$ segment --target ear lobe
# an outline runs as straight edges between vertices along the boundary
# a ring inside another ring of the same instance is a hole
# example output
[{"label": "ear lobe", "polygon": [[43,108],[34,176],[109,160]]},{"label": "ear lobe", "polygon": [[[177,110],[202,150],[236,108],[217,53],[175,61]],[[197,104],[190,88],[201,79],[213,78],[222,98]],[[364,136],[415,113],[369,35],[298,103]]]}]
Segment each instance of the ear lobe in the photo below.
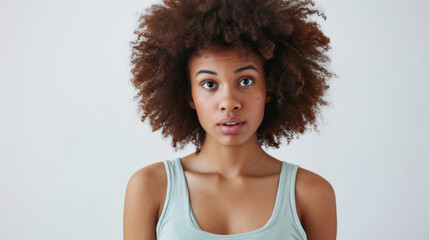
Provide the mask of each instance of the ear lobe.
[{"label": "ear lobe", "polygon": [[195,109],[195,105],[192,98],[188,98],[188,102],[190,107],[193,109]]}]

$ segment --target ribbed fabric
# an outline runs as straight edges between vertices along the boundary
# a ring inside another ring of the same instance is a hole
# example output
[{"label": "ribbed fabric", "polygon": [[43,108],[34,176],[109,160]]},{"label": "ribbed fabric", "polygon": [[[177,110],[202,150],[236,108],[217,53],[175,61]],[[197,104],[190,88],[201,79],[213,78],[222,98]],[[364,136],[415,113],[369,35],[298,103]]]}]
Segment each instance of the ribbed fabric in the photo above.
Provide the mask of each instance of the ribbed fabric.
[{"label": "ribbed fabric", "polygon": [[272,215],[266,224],[262,227],[253,231],[239,234],[225,235],[211,233],[204,231],[199,227],[192,210],[189,200],[188,189],[184,171],[179,157],[175,159],[163,161],[166,169],[168,181],[167,192],[163,209],[156,227],[157,240],[201,240],[224,239],[269,240],[300,240],[307,239],[304,230],[301,225],[298,218],[295,205],[295,183],[296,175],[299,165],[296,165],[282,161],[282,165],[277,192],[276,200]]}]

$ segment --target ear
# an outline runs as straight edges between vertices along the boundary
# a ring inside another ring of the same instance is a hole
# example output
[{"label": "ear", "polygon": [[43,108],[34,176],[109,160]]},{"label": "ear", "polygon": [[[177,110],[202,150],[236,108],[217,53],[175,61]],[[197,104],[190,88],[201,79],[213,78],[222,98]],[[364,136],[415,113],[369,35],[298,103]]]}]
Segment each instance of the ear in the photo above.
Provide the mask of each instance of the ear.
[{"label": "ear", "polygon": [[271,101],[271,94],[267,96],[266,95],[266,99],[265,103],[267,103]]},{"label": "ear", "polygon": [[193,109],[195,109],[195,105],[193,100],[192,97],[189,96],[188,99],[189,106]]}]

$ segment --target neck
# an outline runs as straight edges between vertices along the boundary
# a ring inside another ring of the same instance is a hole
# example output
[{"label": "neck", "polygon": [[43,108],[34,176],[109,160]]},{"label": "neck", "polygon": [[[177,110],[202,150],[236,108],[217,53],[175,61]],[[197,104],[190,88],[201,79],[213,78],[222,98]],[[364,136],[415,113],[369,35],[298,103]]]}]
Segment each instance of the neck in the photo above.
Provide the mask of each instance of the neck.
[{"label": "neck", "polygon": [[271,160],[271,156],[266,153],[258,143],[256,133],[249,141],[241,145],[227,146],[219,144],[211,138],[206,138],[199,154],[192,157],[196,160],[193,164],[198,164],[204,171],[216,173],[227,178],[234,178],[250,174],[253,171],[265,163]]}]

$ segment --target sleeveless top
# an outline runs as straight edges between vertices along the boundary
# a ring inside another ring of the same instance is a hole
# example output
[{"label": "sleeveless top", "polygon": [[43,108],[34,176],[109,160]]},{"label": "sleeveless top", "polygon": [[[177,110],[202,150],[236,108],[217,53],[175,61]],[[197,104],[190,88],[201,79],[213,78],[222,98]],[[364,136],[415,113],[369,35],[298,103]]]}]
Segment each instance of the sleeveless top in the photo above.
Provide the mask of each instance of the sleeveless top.
[{"label": "sleeveless top", "polygon": [[271,240],[300,240],[307,239],[306,234],[300,223],[296,210],[295,201],[295,181],[297,170],[299,166],[283,161],[279,179],[275,204],[271,217],[265,225],[259,229],[243,233],[226,235],[210,233],[205,231],[200,228],[193,213],[189,200],[188,189],[184,171],[179,157],[175,159],[163,161],[166,169],[168,181],[166,196],[163,209],[156,227],[156,232],[157,240],[203,240],[222,239]]}]

